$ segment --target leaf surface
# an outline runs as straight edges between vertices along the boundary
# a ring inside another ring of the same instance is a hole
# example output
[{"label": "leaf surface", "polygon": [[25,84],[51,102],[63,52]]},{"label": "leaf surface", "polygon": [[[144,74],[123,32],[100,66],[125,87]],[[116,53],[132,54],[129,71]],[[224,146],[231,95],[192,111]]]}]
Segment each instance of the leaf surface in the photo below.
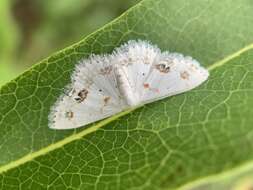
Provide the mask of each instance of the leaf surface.
[{"label": "leaf surface", "polygon": [[[252,160],[253,156],[253,135],[252,131],[253,117],[253,52],[252,48],[253,34],[253,4],[247,0],[222,1],[210,0],[144,0],[115,20],[78,43],[57,53],[46,59],[0,89],[0,189],[145,189],[173,189],[207,176],[230,170]],[[75,64],[82,58],[92,53],[110,53],[115,47],[131,39],[146,39],[157,45],[162,49],[179,52],[194,57],[211,71],[209,80],[198,88],[189,92],[147,105],[128,114],[123,113],[96,124],[76,130],[64,131],[55,131],[48,128],[48,115],[50,107],[62,92],[64,87],[70,82],[70,76]]]}]

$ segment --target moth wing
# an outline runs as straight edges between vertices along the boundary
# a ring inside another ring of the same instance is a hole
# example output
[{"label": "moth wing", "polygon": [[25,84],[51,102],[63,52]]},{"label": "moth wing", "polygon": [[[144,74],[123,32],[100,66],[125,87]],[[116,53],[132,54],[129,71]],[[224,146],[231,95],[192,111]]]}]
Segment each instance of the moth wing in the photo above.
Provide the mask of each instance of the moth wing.
[{"label": "moth wing", "polygon": [[156,57],[160,55],[160,49],[155,46],[152,45],[145,41],[129,41],[128,43],[120,47],[115,50],[113,55],[114,59],[113,60],[118,67],[123,71],[124,75],[128,82],[130,87],[131,87],[132,93],[138,93],[138,90],[142,85],[151,69],[153,63]]},{"label": "moth wing", "polygon": [[76,68],[72,76],[72,81],[71,88],[67,94],[60,97],[58,101],[54,105],[50,115],[50,128],[57,129],[68,129],[77,128],[88,124],[105,118],[115,114],[127,108],[124,101],[120,95],[120,93],[117,87],[117,83],[116,78],[111,60],[104,56],[93,56],[89,59],[83,60]]},{"label": "moth wing", "polygon": [[185,92],[194,88],[198,86],[202,83],[207,79],[209,74],[207,70],[200,66],[198,62],[190,57],[186,57],[181,54],[175,53],[170,53],[166,52],[161,54],[161,56],[156,59],[153,64],[149,74],[143,84],[139,89],[140,96],[143,103],[147,103],[167,97]]}]

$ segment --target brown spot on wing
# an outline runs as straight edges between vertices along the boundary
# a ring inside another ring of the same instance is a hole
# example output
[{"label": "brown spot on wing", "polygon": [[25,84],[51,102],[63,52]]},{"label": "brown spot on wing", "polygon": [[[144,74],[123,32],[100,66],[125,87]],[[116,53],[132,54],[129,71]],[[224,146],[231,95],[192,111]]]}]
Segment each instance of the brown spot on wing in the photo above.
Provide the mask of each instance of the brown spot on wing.
[{"label": "brown spot on wing", "polygon": [[103,102],[104,100],[104,104],[100,109],[101,114],[103,114],[105,106],[107,106],[107,105],[109,102],[111,98],[112,97],[107,96],[105,98],[104,96]]},{"label": "brown spot on wing", "polygon": [[105,97],[104,100],[104,106],[106,106],[107,105],[111,98],[112,97]]},{"label": "brown spot on wing", "polygon": [[166,66],[165,64],[158,64],[154,66],[156,67],[155,68],[162,73],[168,73],[170,70],[170,66]]},{"label": "brown spot on wing", "polygon": [[191,64],[189,68],[191,72],[197,72],[195,71],[199,70],[197,66],[195,64]]},{"label": "brown spot on wing", "polygon": [[74,117],[74,113],[71,111],[69,111],[65,113],[65,115],[69,120],[73,118]]},{"label": "brown spot on wing", "polygon": [[189,80],[189,76],[190,76],[188,72],[186,71],[180,73],[180,77],[185,80]]},{"label": "brown spot on wing", "polygon": [[105,75],[107,75],[111,73],[113,68],[111,67],[113,66],[108,66],[100,69],[100,74]]},{"label": "brown spot on wing", "polygon": [[145,89],[148,89],[150,87],[148,83],[144,83],[143,85]]},{"label": "brown spot on wing", "polygon": [[144,83],[143,86],[144,88],[152,91],[157,93],[161,93],[160,92],[158,88],[151,88],[149,83]]},{"label": "brown spot on wing", "polygon": [[78,93],[78,97],[75,98],[75,100],[79,103],[83,102],[87,97],[88,93],[89,93],[88,90],[84,89],[79,92]]}]

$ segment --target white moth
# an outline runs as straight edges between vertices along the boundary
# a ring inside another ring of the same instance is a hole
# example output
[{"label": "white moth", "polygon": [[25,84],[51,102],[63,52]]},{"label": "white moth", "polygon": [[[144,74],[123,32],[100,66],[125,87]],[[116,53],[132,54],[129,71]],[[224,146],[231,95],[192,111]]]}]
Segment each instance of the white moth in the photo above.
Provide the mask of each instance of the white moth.
[{"label": "white moth", "polygon": [[68,129],[77,128],[113,115],[127,109],[145,104],[167,97],[193,89],[205,81],[208,77],[208,71],[199,65],[197,61],[190,57],[177,53],[162,52],[159,48],[153,45],[148,42],[139,40],[140,41],[130,41],[114,50],[112,54],[100,55],[92,55],[87,59],[82,60],[76,67],[72,75],[72,83],[67,87],[67,91],[60,97],[52,107],[49,116],[49,127],[53,129]]}]

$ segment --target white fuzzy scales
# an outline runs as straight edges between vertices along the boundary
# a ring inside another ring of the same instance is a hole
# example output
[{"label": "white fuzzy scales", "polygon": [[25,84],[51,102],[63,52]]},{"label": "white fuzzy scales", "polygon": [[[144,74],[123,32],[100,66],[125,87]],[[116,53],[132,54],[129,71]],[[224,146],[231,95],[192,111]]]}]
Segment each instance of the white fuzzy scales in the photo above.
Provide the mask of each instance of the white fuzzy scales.
[{"label": "white fuzzy scales", "polygon": [[162,52],[159,48],[145,41],[131,41],[115,49],[112,54],[100,55],[91,55],[88,59],[84,59],[77,65],[72,75],[72,82],[67,88],[66,93],[60,96],[56,102],[52,107],[49,116],[49,127],[53,129],[68,129],[77,128],[105,118],[135,106],[141,105],[190,90],[196,87],[205,81],[208,77],[208,71],[202,67],[197,61],[190,57],[177,53]]}]

